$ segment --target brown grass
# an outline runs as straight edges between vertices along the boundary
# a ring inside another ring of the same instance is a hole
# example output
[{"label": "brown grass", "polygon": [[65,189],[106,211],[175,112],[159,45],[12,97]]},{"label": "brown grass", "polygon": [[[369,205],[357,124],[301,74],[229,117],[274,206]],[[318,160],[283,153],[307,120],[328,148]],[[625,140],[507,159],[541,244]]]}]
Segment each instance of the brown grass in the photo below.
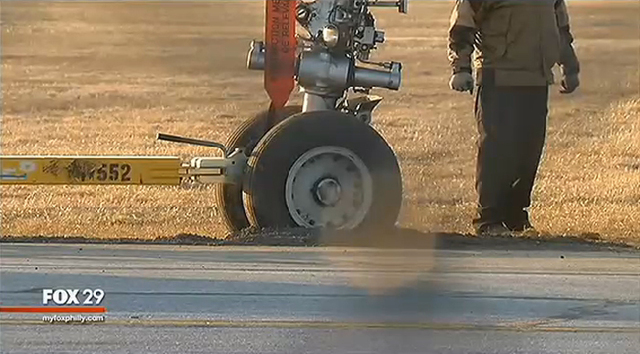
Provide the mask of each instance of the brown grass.
[{"label": "brown grass", "polygon": [[[25,2],[2,2],[2,91],[3,97],[2,154],[111,154],[191,156],[213,154],[210,149],[154,142],[154,134],[160,131],[221,141],[244,118],[268,105],[259,74],[243,68],[250,39],[262,37],[262,2],[125,3]],[[576,46],[583,65],[583,86],[575,96],[552,95],[548,143],[536,190],[533,217],[538,228],[553,235],[599,234],[606,240],[640,242],[640,185],[639,6],[637,2],[570,2]],[[401,159],[406,189],[402,225],[424,231],[468,232],[475,201],[473,185],[475,131],[471,97],[447,90],[448,70],[444,49],[450,2],[413,1],[410,15],[404,17],[386,9],[376,11],[389,39],[377,57],[405,62],[405,84],[400,92],[381,92],[387,98],[375,116],[375,126],[389,139]],[[189,232],[221,237],[223,230],[211,197],[213,188],[30,186],[2,187],[2,235],[83,235],[95,237],[157,237]]]}]

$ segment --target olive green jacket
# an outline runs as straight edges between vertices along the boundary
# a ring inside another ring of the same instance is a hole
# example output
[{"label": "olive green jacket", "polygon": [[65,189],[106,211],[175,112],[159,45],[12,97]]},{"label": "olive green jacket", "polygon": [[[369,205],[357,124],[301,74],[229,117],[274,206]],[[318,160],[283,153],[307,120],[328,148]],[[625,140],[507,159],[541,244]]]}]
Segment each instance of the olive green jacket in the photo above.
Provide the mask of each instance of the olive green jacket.
[{"label": "olive green jacket", "polygon": [[559,64],[566,75],[579,73],[580,69],[579,63],[572,45],[573,39],[570,31],[569,18],[565,0],[457,0],[452,13],[449,34],[448,56],[454,73],[465,71],[472,72],[472,57],[474,53],[477,84],[490,81],[499,86],[544,86],[554,83],[552,69],[554,65]]}]

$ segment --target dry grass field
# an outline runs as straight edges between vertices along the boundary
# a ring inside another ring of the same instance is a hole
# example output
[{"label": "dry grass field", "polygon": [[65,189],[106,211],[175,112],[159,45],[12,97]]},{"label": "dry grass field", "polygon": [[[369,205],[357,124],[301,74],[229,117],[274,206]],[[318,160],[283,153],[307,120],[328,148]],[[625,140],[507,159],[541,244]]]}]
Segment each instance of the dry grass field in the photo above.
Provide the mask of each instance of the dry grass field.
[{"label": "dry grass field", "polygon": [[[157,131],[222,141],[239,122],[268,105],[261,74],[244,69],[250,39],[262,37],[263,1],[159,2],[14,2],[2,2],[2,154],[65,154],[172,155],[188,157],[215,153],[210,149],[153,141]],[[548,235],[574,235],[640,244],[640,4],[636,1],[570,1],[577,52],[583,65],[582,88],[573,96],[552,95],[547,146],[535,193],[532,221]],[[401,160],[406,190],[401,225],[423,231],[469,232],[475,201],[474,187],[475,129],[471,96],[447,90],[449,72],[445,54],[446,36],[451,1],[413,1],[407,17],[385,9],[376,10],[381,27],[387,31],[388,41],[375,57],[405,62],[405,80],[401,92],[380,92],[386,98],[374,119],[376,128],[391,142]],[[212,205],[212,187],[145,187],[3,186],[1,191],[2,231],[3,236],[46,235],[153,238],[188,233],[223,237],[224,233],[216,208]]]}]

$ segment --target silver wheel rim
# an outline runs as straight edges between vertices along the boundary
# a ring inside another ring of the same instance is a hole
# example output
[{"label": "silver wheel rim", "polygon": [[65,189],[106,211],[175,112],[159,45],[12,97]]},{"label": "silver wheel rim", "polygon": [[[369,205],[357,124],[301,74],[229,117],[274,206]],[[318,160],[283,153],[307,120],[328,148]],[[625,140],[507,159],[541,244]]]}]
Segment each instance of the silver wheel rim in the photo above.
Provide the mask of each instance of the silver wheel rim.
[{"label": "silver wheel rim", "polygon": [[311,149],[298,158],[289,170],[285,188],[287,208],[292,218],[299,226],[309,228],[327,227],[339,229],[352,229],[360,225],[365,218],[371,206],[373,197],[373,182],[368,168],[356,154],[346,148],[330,146]]}]

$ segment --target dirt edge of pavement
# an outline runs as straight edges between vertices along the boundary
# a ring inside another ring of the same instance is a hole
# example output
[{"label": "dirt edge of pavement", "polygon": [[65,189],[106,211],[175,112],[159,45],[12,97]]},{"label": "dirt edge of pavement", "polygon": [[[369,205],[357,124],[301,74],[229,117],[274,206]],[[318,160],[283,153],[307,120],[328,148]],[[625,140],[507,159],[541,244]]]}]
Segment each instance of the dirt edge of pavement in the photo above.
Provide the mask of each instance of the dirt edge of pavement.
[{"label": "dirt edge of pavement", "polygon": [[0,243],[23,243],[68,244],[72,243],[89,244],[134,244],[224,246],[265,246],[288,247],[314,247],[331,246],[346,247],[401,248],[419,249],[424,248],[481,250],[486,249],[531,250],[585,250],[640,251],[640,245],[605,241],[596,235],[562,236],[545,235],[479,236],[468,234],[440,233],[426,233],[410,229],[397,228],[372,237],[371,233],[363,234],[355,234],[351,232],[337,231],[329,233],[304,229],[266,230],[247,230],[222,238],[191,234],[179,234],[174,236],[153,239],[131,238],[96,238],[77,236],[14,236],[6,235],[0,236]]}]

